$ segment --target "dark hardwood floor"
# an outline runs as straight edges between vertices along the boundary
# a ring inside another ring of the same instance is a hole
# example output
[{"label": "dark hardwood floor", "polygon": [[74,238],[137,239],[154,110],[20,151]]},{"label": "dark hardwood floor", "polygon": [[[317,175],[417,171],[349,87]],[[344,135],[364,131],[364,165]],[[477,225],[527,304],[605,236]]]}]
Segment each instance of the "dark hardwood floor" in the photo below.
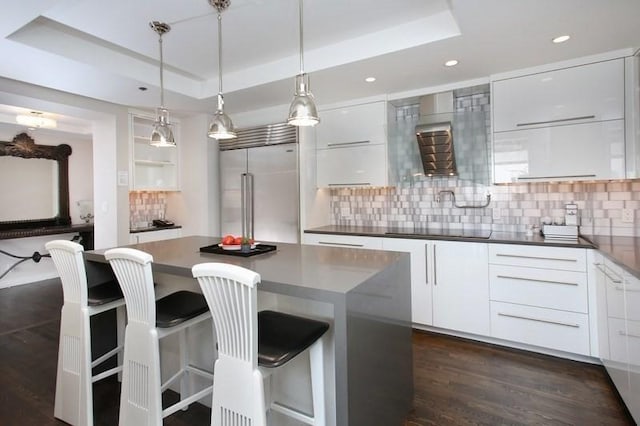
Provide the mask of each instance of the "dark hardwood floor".
[{"label": "dark hardwood floor", "polygon": [[[430,333],[416,331],[413,338],[415,395],[414,406],[404,426],[433,425],[634,425],[602,367]],[[60,307],[62,303],[61,285],[53,281],[48,283],[15,287],[0,290],[0,425],[60,425],[65,424],[53,418],[53,411]],[[114,378],[94,384],[95,425],[117,425],[119,386]],[[197,404],[164,420],[166,425],[209,425],[210,409]],[[174,395],[167,395],[167,399],[175,399]]]}]

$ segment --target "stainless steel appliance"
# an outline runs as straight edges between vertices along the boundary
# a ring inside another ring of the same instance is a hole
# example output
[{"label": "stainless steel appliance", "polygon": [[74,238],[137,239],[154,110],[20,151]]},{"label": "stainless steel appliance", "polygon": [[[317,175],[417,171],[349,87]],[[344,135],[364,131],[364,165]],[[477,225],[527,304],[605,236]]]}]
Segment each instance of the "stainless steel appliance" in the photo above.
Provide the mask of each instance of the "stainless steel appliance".
[{"label": "stainless steel appliance", "polygon": [[238,130],[238,139],[220,142],[221,226],[220,230],[222,235],[249,236],[258,241],[299,242],[299,210],[298,147],[297,128],[283,123]]}]

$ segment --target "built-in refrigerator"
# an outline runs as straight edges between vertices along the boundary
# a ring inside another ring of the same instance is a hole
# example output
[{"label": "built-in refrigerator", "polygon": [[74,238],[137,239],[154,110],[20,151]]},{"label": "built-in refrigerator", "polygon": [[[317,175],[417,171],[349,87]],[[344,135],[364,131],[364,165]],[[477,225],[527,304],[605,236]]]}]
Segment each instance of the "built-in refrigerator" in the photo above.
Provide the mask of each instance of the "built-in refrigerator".
[{"label": "built-in refrigerator", "polygon": [[283,123],[238,130],[236,139],[220,142],[221,223],[220,231],[222,235],[248,236],[258,241],[269,241],[295,243],[299,242],[299,173],[297,128]]}]

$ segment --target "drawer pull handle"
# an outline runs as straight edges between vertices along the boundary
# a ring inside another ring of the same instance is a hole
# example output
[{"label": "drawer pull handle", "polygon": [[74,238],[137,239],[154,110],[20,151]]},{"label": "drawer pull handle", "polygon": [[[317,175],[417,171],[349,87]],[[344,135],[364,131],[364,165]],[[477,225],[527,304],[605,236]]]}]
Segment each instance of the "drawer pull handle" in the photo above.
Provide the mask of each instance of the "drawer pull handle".
[{"label": "drawer pull handle", "polygon": [[556,284],[566,285],[573,286],[579,286],[579,284],[578,283],[570,282],[565,282],[549,280],[537,279],[521,277],[513,276],[501,275],[497,275],[497,278],[512,279],[517,280],[528,281],[545,283]]},{"label": "drawer pull handle", "polygon": [[549,120],[545,121],[533,122],[517,123],[516,125],[517,127],[546,124],[558,123],[581,120],[594,119],[596,115],[589,115],[587,116],[583,116],[573,117],[562,119]]},{"label": "drawer pull handle", "polygon": [[544,179],[548,179],[571,178],[594,178],[598,176],[595,174],[583,174],[581,175],[561,175],[539,176],[520,176],[516,178],[519,180],[523,180]]},{"label": "drawer pull handle", "polygon": [[[601,263],[594,263],[594,266],[602,272],[606,277],[610,279],[613,283],[618,284],[622,283],[622,279],[614,277],[608,273],[606,266],[605,268]],[[622,288],[618,287],[615,288],[618,290],[622,290]]]},{"label": "drawer pull handle", "polygon": [[616,286],[615,289],[615,290],[629,292],[640,292],[640,289],[632,289],[620,286]]},{"label": "drawer pull handle", "polygon": [[501,313],[499,311],[498,315],[501,316],[532,321],[564,326],[575,328],[579,328],[581,326],[578,324],[561,322],[557,321],[541,319],[537,318],[521,316],[509,314]]},{"label": "drawer pull handle", "polygon": [[575,259],[558,258],[544,257],[533,256],[519,255],[505,254],[501,253],[497,253],[496,256],[499,257],[503,257],[520,258],[527,259],[546,260],[561,261],[572,262],[576,262],[579,260]]},{"label": "drawer pull handle", "polygon": [[333,143],[328,143],[327,146],[329,147],[346,146],[360,144],[366,144],[371,142],[368,140],[364,140],[362,141],[353,141],[349,142]]},{"label": "drawer pull handle", "polygon": [[640,335],[632,333],[630,333],[620,330],[619,333],[621,336],[625,336],[635,338],[640,338]]},{"label": "drawer pull handle", "polygon": [[425,245],[425,268],[426,284],[429,285],[429,246],[427,245]]},{"label": "drawer pull handle", "polygon": [[343,243],[331,242],[319,241],[318,244],[329,245],[341,246],[354,247],[364,247],[364,245],[363,244]]}]

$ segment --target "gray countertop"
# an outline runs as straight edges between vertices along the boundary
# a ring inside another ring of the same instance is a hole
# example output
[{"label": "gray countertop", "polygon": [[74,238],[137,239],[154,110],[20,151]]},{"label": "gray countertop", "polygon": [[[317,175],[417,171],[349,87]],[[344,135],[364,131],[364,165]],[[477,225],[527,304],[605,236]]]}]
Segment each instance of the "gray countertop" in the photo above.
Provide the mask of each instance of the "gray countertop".
[{"label": "gray countertop", "polygon": [[477,238],[473,237],[475,230],[463,231],[452,228],[448,229],[444,228],[432,229],[433,235],[422,235],[388,234],[398,231],[398,229],[382,227],[348,226],[330,225],[306,230],[305,233],[350,235],[376,237],[399,238],[430,239],[476,242],[537,245],[561,247],[592,248],[598,249],[600,252],[635,276],[640,278],[640,237],[592,236],[581,236],[577,241],[549,240],[538,234],[528,236],[524,233],[514,233],[493,231],[488,238]]},{"label": "gray countertop", "polygon": [[[349,293],[360,284],[399,260],[401,253],[370,250],[348,250],[340,248],[280,243],[269,243],[278,246],[276,251],[249,257],[203,253],[199,252],[200,247],[219,243],[220,238],[199,236],[193,236],[175,239],[137,244],[135,248],[151,253],[154,258],[154,270],[181,276],[191,277],[191,267],[196,264],[206,262],[221,262],[239,265],[258,272],[262,279],[261,287],[267,291],[271,290],[284,293],[282,286],[289,286],[292,292],[308,292],[305,296],[314,298],[311,292],[328,292],[343,295]],[[104,262],[104,249],[86,252],[84,257],[90,261]]]}]

